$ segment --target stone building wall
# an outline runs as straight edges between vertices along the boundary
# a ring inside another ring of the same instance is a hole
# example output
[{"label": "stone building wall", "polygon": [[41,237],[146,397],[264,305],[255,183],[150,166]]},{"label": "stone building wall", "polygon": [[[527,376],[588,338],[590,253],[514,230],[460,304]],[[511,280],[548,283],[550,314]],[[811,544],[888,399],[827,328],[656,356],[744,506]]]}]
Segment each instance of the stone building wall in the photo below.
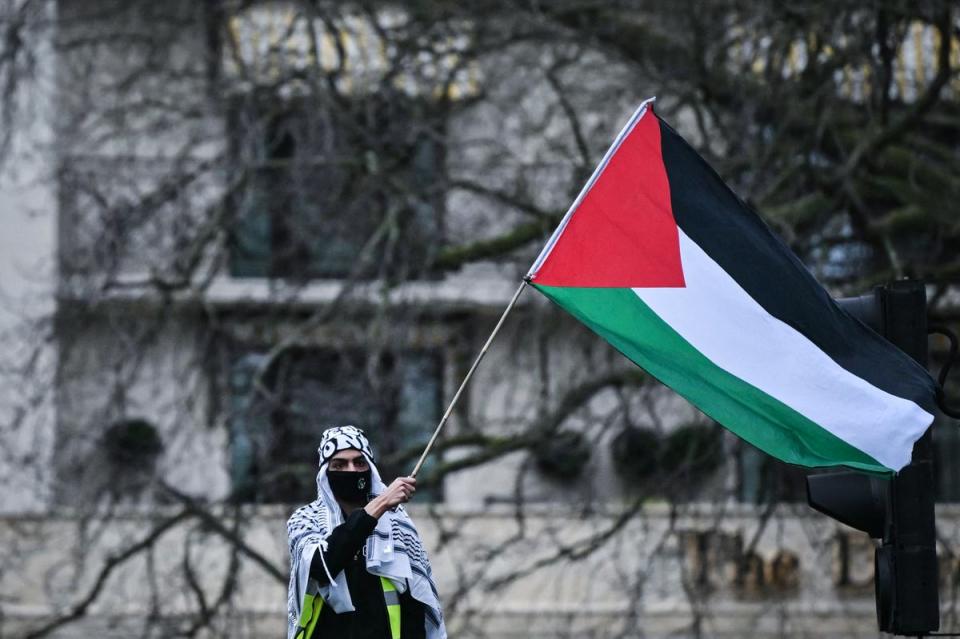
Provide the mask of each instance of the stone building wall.
[{"label": "stone building wall", "polygon": [[[863,534],[846,530],[803,507],[764,512],[749,507],[699,504],[675,509],[651,503],[618,529],[619,509],[580,518],[556,505],[527,509],[522,519],[502,505],[479,510],[410,506],[432,561],[452,637],[605,637],[669,636],[690,637],[877,636],[871,583],[872,545]],[[106,528],[98,528],[98,519],[61,513],[54,517],[2,519],[0,532],[5,552],[15,550],[18,557],[0,576],[5,602],[0,628],[4,636],[24,636],[56,614],[67,615],[102,575],[84,566],[117,563],[102,582],[103,592],[81,619],[65,619],[52,637],[131,636],[151,626],[163,636],[183,629],[198,606],[198,590],[210,606],[227,583],[229,636],[266,638],[284,635],[286,556],[284,522],[288,509],[281,507],[248,507],[239,512],[243,545],[234,582],[225,581],[231,570],[231,548],[220,534],[189,515],[165,528],[151,551],[128,559],[117,553],[179,513],[178,507],[158,511],[117,513]],[[960,522],[956,508],[941,508],[938,515],[941,536],[955,539]],[[941,568],[945,594],[957,576],[956,559],[944,557]],[[942,605],[945,624],[951,624],[955,602],[948,593]],[[192,563],[193,584],[184,579],[184,558]]]}]

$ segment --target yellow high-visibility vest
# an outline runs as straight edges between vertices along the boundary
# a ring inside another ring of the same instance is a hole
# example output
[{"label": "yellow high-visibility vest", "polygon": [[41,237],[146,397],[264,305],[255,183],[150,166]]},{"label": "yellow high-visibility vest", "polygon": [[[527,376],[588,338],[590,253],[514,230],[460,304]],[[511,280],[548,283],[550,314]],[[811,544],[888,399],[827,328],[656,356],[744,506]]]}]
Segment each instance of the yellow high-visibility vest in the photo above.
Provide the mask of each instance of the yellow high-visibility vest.
[{"label": "yellow high-visibility vest", "polygon": [[[311,639],[324,604],[323,598],[318,595],[306,594],[304,596],[298,631],[295,635],[295,639]],[[390,627],[391,639],[401,639],[401,616],[399,594],[391,581],[384,577],[380,577],[381,586],[383,591]]]}]

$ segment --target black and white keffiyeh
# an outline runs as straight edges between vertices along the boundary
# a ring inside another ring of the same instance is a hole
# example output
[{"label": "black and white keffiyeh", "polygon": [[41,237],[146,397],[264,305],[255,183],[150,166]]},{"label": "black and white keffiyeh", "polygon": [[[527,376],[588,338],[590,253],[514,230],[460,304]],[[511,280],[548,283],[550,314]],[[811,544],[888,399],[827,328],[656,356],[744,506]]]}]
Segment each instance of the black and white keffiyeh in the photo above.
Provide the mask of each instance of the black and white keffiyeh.
[{"label": "black and white keffiyeh", "polygon": [[321,437],[321,443],[318,449],[321,469],[338,451],[349,449],[355,449],[363,453],[372,465],[374,457],[369,442],[361,429],[351,425],[331,428],[324,431]]},{"label": "black and white keffiyeh", "polygon": [[[318,594],[338,613],[353,611],[354,607],[343,571],[323,587],[310,578],[310,565],[317,549],[325,550],[327,537],[334,528],[344,522],[342,512],[333,495],[327,476],[328,462],[339,450],[356,449],[366,457],[371,469],[372,492],[377,495],[386,488],[375,465],[369,442],[361,430],[352,425],[324,430],[319,449],[320,469],[317,475],[318,499],[294,511],[287,523],[291,561],[291,575],[288,593],[288,639],[292,639],[296,631],[304,594]],[[389,511],[381,516],[373,533],[367,541],[365,551],[367,569],[370,573],[390,579],[399,592],[406,591],[409,583],[410,594],[424,605],[426,639],[445,639],[446,633],[441,607],[430,564],[415,527],[405,510],[400,506],[394,511]]]}]

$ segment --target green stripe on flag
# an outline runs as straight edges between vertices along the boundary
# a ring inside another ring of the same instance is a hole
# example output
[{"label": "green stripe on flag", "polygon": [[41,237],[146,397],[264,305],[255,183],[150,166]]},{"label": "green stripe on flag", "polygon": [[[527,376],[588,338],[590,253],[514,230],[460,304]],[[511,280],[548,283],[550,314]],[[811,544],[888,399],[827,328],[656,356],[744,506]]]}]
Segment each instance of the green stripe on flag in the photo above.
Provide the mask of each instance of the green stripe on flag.
[{"label": "green stripe on flag", "polygon": [[[705,413],[751,444],[784,461],[810,467],[843,465],[872,472],[887,473],[893,472],[865,453],[844,441],[790,407],[716,365],[685,340],[657,315],[629,288],[583,288],[555,287],[532,284],[551,300],[584,323],[638,365],[683,396]],[[771,366],[790,365],[783,362],[771,362]]]}]

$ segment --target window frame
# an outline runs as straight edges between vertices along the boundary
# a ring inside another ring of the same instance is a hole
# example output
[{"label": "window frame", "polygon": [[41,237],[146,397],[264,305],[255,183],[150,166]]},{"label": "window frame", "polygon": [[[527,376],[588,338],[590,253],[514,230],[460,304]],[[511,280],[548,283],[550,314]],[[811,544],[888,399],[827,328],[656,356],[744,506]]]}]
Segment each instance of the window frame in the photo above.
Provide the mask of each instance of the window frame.
[{"label": "window frame", "polygon": [[[228,345],[226,391],[228,395],[229,462],[233,498],[241,503],[285,503],[293,501],[311,501],[317,497],[312,479],[317,467],[316,447],[319,443],[321,429],[317,429],[304,462],[294,458],[285,462],[277,457],[283,445],[273,439],[278,430],[285,439],[296,438],[296,425],[289,422],[289,416],[276,414],[270,406],[254,405],[258,400],[251,387],[252,378],[238,384],[237,367],[245,358],[251,370],[258,370],[265,362],[264,356],[271,349],[263,343],[232,340]],[[425,444],[432,432],[443,408],[448,353],[443,342],[415,346],[405,345],[393,350],[401,358],[411,355],[432,361],[434,396],[429,410],[431,419],[426,420],[417,436]],[[309,475],[303,494],[279,499],[271,498],[271,486],[260,486],[265,474],[263,468],[279,468],[288,472],[291,466],[310,466],[301,482]],[[375,447],[376,461],[385,483],[389,483],[395,474],[406,474],[408,469],[393,469],[383,464],[384,459],[404,446],[385,446],[371,424],[355,423],[359,427],[364,428]],[[331,342],[299,345],[294,349],[299,357],[309,356],[311,352],[343,352]],[[418,492],[418,501],[439,503],[444,501],[443,481]],[[391,422],[389,437],[407,438],[402,422]],[[345,348],[354,355],[360,353],[365,361],[370,351],[355,343]],[[265,386],[275,381],[270,378],[276,365],[274,361],[260,379]],[[441,463],[442,455],[436,454],[428,462],[425,475],[429,474],[431,466]],[[398,392],[418,382],[408,380],[401,383]],[[351,421],[341,421],[321,426],[343,425]],[[357,390],[354,395],[362,395],[369,390]],[[289,397],[280,397],[280,402],[290,402]],[[255,432],[267,426],[268,432]],[[404,409],[398,403],[398,413]]]}]

